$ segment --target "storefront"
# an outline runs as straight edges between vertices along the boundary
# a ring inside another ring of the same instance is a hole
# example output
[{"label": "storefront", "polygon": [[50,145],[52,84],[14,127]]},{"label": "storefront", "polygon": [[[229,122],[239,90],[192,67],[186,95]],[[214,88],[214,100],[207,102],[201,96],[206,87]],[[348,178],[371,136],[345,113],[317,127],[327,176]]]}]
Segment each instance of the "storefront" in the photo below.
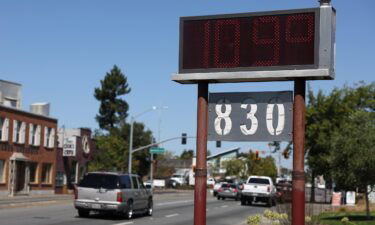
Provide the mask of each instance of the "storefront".
[{"label": "storefront", "polygon": [[0,195],[5,196],[43,194],[53,194],[55,186],[56,156],[57,149],[56,144],[56,139],[57,120],[46,116],[28,112],[12,107],[0,105]]},{"label": "storefront", "polygon": [[73,185],[78,183],[81,178],[88,170],[89,163],[93,158],[96,151],[96,145],[94,139],[92,139],[91,130],[86,128],[68,129],[60,128],[58,134],[59,140],[59,144],[57,156],[57,161],[56,184],[55,193],[62,194],[71,193],[73,190]]}]

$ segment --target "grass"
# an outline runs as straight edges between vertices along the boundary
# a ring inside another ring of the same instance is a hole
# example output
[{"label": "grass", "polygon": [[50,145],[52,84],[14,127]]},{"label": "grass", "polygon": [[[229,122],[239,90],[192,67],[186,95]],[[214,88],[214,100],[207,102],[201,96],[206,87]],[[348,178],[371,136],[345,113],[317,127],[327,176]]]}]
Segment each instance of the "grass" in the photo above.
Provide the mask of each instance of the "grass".
[{"label": "grass", "polygon": [[321,223],[325,225],[340,225],[344,224],[340,221],[345,217],[346,217],[350,220],[349,221],[357,225],[375,225],[375,211],[371,212],[372,219],[371,220],[367,220],[365,212],[327,212],[320,214],[319,218],[320,218]]}]

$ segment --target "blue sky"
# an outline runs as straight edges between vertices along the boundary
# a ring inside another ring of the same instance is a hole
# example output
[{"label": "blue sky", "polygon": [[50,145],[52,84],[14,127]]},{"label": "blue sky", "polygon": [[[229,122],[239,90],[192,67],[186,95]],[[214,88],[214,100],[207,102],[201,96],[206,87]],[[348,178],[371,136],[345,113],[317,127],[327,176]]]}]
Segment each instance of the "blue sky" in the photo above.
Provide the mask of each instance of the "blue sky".
[{"label": "blue sky", "polygon": [[[156,106],[169,106],[161,115],[161,139],[179,136],[184,132],[191,136],[196,134],[196,103],[197,89],[195,85],[182,85],[172,82],[169,77],[178,70],[178,61],[179,17],[228,13],[234,13],[317,7],[317,0],[199,0],[180,1],[174,0],[145,1],[111,0],[73,0],[55,1],[47,0],[25,1],[1,0],[0,5],[0,79],[17,82],[23,85],[23,109],[28,110],[30,104],[37,102],[51,102],[51,115],[59,120],[59,126],[98,128],[95,118],[99,105],[93,96],[94,87],[98,87],[105,74],[115,64],[121,68],[127,77],[132,92],[125,97],[130,106],[130,114],[134,115]],[[375,46],[373,42],[375,34],[375,1],[371,0],[351,1],[347,0],[334,0],[333,4],[337,11],[337,72],[335,81],[313,81],[309,83],[314,90],[321,89],[328,92],[333,88],[363,80],[368,83],[374,81],[373,69]],[[217,84],[210,86],[210,92],[241,91],[268,91],[293,90],[293,82],[269,82],[267,83]],[[269,150],[265,143],[236,143],[224,142],[221,149],[216,149],[214,143],[209,143],[208,148],[212,153],[239,146],[244,152],[250,148],[254,149]],[[158,112],[150,112],[136,119],[143,122],[158,136]],[[181,146],[179,140],[164,144],[167,149],[179,154],[183,149],[195,149],[195,140],[189,140],[187,146]],[[290,160],[282,162],[286,165],[290,165]]]}]

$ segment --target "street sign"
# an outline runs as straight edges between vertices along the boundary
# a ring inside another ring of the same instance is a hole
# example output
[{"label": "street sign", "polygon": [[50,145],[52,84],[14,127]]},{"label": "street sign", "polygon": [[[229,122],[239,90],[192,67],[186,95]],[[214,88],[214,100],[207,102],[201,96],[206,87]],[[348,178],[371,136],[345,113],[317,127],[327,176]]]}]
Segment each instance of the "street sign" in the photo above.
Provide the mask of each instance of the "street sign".
[{"label": "street sign", "polygon": [[335,28],[335,10],[331,7],[317,8],[263,12],[221,15],[189,17],[181,17],[180,22],[180,50],[179,73],[172,77],[172,80],[182,83],[194,83],[205,80],[213,83],[220,82],[224,83],[235,82],[292,80],[299,76],[308,79],[333,79],[335,74],[334,68]]},{"label": "street sign", "polygon": [[292,141],[292,126],[293,117],[292,113],[293,103],[293,93],[290,91],[283,91],[281,92],[249,92],[243,93],[239,92],[233,93],[211,93],[209,96],[209,115],[208,140],[213,141],[217,140],[224,141]]},{"label": "street sign", "polygon": [[155,154],[164,154],[165,153],[165,149],[164,148],[156,147],[151,147],[150,149],[150,153]]}]

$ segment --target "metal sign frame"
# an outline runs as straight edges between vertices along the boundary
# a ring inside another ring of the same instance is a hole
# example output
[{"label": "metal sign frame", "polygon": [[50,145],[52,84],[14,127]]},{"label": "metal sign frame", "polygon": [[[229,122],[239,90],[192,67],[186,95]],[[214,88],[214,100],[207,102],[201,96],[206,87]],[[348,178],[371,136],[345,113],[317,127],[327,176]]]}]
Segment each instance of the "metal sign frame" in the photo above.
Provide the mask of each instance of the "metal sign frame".
[{"label": "metal sign frame", "polygon": [[[336,10],[331,7],[322,7],[316,8],[288,10],[248,13],[205,16],[189,17],[182,17],[180,20],[179,73],[172,76],[172,80],[182,84],[192,84],[201,81],[207,81],[210,83],[223,83],[246,82],[273,81],[280,81],[293,80],[296,78],[304,78],[308,80],[330,80],[335,78],[335,50]],[[230,18],[254,16],[278,15],[296,13],[310,13],[315,12],[315,54],[314,58],[315,64],[311,65],[272,66],[268,67],[243,67],[219,69],[182,69],[183,43],[183,30],[182,25],[184,21],[190,20]]]}]

